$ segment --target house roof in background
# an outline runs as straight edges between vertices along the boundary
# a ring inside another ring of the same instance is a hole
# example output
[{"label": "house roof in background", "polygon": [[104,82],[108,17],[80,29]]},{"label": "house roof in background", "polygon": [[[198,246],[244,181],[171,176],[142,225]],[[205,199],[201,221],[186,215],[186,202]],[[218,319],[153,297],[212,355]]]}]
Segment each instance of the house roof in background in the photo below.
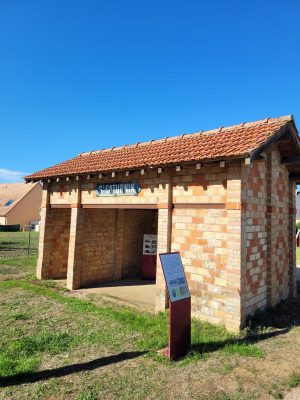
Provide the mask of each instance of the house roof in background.
[{"label": "house roof in background", "polygon": [[[37,185],[41,185],[38,182],[36,183],[0,183],[0,216],[6,216],[19,202],[21,200]],[[14,200],[10,205],[5,207],[5,204],[11,200]]]},{"label": "house roof in background", "polygon": [[[275,118],[267,118],[263,120],[205,131],[166,138],[164,139],[138,143],[133,145],[127,145],[83,153],[71,159],[34,173],[25,177],[26,180],[37,180],[52,177],[61,177],[71,175],[97,173],[125,170],[192,162],[243,157],[248,157],[256,150],[268,143],[271,138],[283,127],[291,123],[296,131],[296,129],[292,115]],[[300,141],[297,134],[298,145],[300,149]]]}]

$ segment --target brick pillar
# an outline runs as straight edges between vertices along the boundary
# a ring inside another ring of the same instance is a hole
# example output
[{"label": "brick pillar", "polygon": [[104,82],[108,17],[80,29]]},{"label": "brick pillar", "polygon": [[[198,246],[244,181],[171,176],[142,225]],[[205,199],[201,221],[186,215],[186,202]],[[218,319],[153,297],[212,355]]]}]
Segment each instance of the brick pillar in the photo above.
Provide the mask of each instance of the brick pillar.
[{"label": "brick pillar", "polygon": [[115,232],[114,239],[115,243],[114,244],[114,272],[113,274],[114,280],[120,280],[122,279],[123,261],[123,254],[124,232],[124,216],[125,210],[123,209],[117,209],[115,212]]},{"label": "brick pillar", "polygon": [[74,290],[80,288],[81,282],[82,253],[82,243],[84,239],[83,231],[84,225],[84,209],[81,208],[81,182],[82,181],[78,180],[76,185],[74,181],[74,188],[72,191],[71,217],[70,224],[70,231],[69,246],[68,257],[67,280],[67,288],[70,290]]},{"label": "brick pillar", "polygon": [[40,212],[41,218],[40,224],[39,243],[39,251],[38,256],[37,269],[36,273],[37,279],[47,279],[49,274],[50,260],[51,251],[50,246],[50,238],[48,234],[48,228],[51,223],[50,212],[50,194],[49,185],[45,182],[43,182],[43,188],[41,208]]},{"label": "brick pillar", "polygon": [[160,203],[158,213],[157,248],[157,259],[156,282],[156,299],[155,310],[156,312],[163,311],[168,307],[168,301],[167,290],[163,272],[159,256],[160,253],[172,252],[172,223],[173,201],[173,181],[172,172],[168,172],[170,173],[166,176],[167,180],[166,187],[165,196],[166,203]]},{"label": "brick pillar", "polygon": [[289,181],[289,228],[288,226],[289,232],[289,297],[297,297],[297,288],[296,265],[296,242],[295,238],[296,216],[296,187],[295,182]]},{"label": "brick pillar", "polygon": [[271,308],[274,304],[274,294],[273,292],[275,288],[274,275],[273,269],[272,254],[272,245],[273,247],[272,238],[272,178],[273,180],[272,173],[272,153],[270,150],[267,154],[266,167],[267,165],[267,211],[266,215],[267,221],[267,306]]},{"label": "brick pillar", "polygon": [[68,260],[67,281],[67,288],[71,290],[79,289],[81,284],[82,249],[81,245],[84,239],[83,231],[84,221],[84,209],[75,207],[71,209],[70,235],[69,244]]},{"label": "brick pillar", "polygon": [[245,267],[244,263],[242,261],[242,246],[241,242],[242,238],[242,227],[241,194],[241,164],[233,164],[228,166],[227,179],[227,200],[226,204],[227,220],[227,224],[226,228],[227,236],[226,246],[227,252],[227,262],[224,273],[228,274],[226,291],[226,295],[224,299],[224,308],[225,312],[224,321],[226,329],[235,332],[239,331],[243,323],[243,319],[241,301],[241,296],[244,289],[241,285],[243,272]]},{"label": "brick pillar", "polygon": [[155,308],[156,312],[163,311],[166,309],[167,305],[166,292],[166,288],[165,281],[159,257],[159,253],[163,253],[168,252],[168,208],[162,208],[158,210],[158,229],[157,252],[157,260],[156,283],[156,304]]},{"label": "brick pillar", "polygon": [[282,166],[280,154],[274,145],[267,153],[267,252],[267,307],[274,307],[280,300],[284,300],[289,296],[291,280],[293,272],[292,268],[293,260],[293,249],[290,250],[289,245],[294,246],[295,225],[293,225],[294,217],[290,215],[294,207],[293,199],[291,197],[291,188],[286,167]]}]

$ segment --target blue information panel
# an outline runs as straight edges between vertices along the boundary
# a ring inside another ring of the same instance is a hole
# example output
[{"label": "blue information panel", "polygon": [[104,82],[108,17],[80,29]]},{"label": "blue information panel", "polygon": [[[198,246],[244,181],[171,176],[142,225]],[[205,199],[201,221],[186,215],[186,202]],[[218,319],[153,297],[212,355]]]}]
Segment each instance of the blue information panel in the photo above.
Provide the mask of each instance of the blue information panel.
[{"label": "blue information panel", "polygon": [[159,255],[165,278],[170,300],[172,302],[178,301],[183,299],[190,298],[190,293],[186,279],[181,258],[180,253],[176,252],[174,253],[164,253]]}]

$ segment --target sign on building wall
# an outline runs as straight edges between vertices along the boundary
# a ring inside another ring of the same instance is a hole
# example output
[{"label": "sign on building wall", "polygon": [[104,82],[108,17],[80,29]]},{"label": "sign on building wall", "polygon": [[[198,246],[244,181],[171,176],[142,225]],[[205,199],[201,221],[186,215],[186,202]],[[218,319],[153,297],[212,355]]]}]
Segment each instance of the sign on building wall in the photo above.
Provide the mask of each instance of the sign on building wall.
[{"label": "sign on building wall", "polygon": [[141,185],[137,182],[131,181],[133,182],[123,182],[109,183],[105,183],[97,184],[95,190],[96,194],[98,197],[103,196],[137,196],[141,190]]},{"label": "sign on building wall", "polygon": [[143,255],[156,255],[157,253],[157,235],[149,234],[144,234],[143,247]]},{"label": "sign on building wall", "polygon": [[168,253],[160,254],[160,259],[166,282],[170,301],[173,302],[184,299],[190,298],[190,293],[184,271],[180,255],[177,251],[176,253]]}]

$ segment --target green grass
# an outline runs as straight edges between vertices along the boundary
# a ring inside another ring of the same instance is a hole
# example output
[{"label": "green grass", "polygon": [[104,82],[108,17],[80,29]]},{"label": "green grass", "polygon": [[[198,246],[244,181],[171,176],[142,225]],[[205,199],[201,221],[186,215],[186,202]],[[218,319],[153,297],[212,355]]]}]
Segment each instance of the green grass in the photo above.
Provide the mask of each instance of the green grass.
[{"label": "green grass", "polygon": [[8,258],[10,259],[0,257],[0,265],[7,266],[18,267],[20,271],[23,270],[27,271],[29,269],[34,272],[36,267],[37,260],[37,256],[28,256],[30,257],[18,258]]},{"label": "green grass", "polygon": [[298,373],[293,373],[290,377],[286,383],[286,386],[291,389],[292,388],[294,388],[300,385],[300,374]]},{"label": "green grass", "polygon": [[[0,258],[4,258],[6,259],[12,257],[16,258],[17,257],[23,257],[28,254],[29,240],[29,231],[25,232],[0,232]],[[30,248],[29,255],[37,254],[39,236],[39,232],[35,232],[31,231],[30,236]]]},{"label": "green grass", "polygon": [[[15,247],[23,247],[28,245],[29,237],[29,233],[30,232],[27,231],[23,232],[0,232],[0,249],[6,247],[4,248]],[[32,243],[37,243],[37,240],[39,236],[39,232],[30,231],[32,232],[30,234]]]},{"label": "green grass", "polygon": [[0,353],[0,377],[5,377],[20,373],[31,372],[36,371],[41,361],[42,353],[48,353],[52,355],[60,353],[70,348],[73,343],[69,334],[65,332],[42,332],[32,336],[26,336],[19,339],[11,340],[6,346],[2,346]]},{"label": "green grass", "polygon": [[[36,256],[22,257],[23,258],[17,257],[4,258],[0,256],[0,279],[6,279],[7,277],[11,278],[11,275],[16,275],[17,277],[21,277],[31,279],[33,278],[35,273],[37,260]],[[1,255],[1,250],[0,253]]]},{"label": "green grass", "polygon": [[[89,314],[99,319],[99,325],[110,325],[117,322],[118,330],[121,330],[123,335],[135,336],[134,346],[136,350],[146,352],[155,360],[166,361],[156,354],[158,350],[167,346],[168,340],[168,320],[167,313],[161,313],[157,315],[125,308],[100,307],[88,301],[75,298],[52,288],[45,287],[42,283],[36,284],[20,280],[0,281],[0,290],[6,290],[17,288],[28,291],[35,295],[46,297],[65,306],[68,312],[75,314],[73,318],[79,318],[75,315],[84,315],[87,319]],[[41,353],[57,354],[75,347],[82,343],[95,343],[99,341],[118,350],[122,344],[118,331],[112,329],[108,332],[103,329],[97,333],[86,331],[84,335],[74,336],[64,332],[57,334],[47,332],[12,341],[2,353],[2,369],[0,369],[0,375],[4,376],[8,370],[10,374],[21,372],[28,372],[30,367],[33,372],[39,365],[37,359],[41,360]],[[240,343],[239,338],[227,332],[224,328],[195,320],[192,324],[192,349],[186,357],[178,362],[180,366],[206,358],[214,352],[220,350],[229,355],[238,355],[242,357],[263,357],[264,353],[256,346],[250,343]],[[34,358],[35,362],[28,365],[24,364],[25,357],[30,355]],[[14,313],[11,318],[22,319],[22,315]],[[17,361],[13,364],[10,363],[11,356]],[[5,359],[9,366],[5,365]]]},{"label": "green grass", "polygon": [[11,315],[11,318],[14,320],[26,320],[30,319],[29,315],[23,312],[18,312],[16,313]]},{"label": "green grass", "polygon": [[98,397],[97,394],[96,390],[93,388],[88,388],[81,393],[76,396],[76,400],[97,400]]},{"label": "green grass", "polygon": [[14,354],[8,350],[0,352],[0,377],[7,377],[15,375],[21,373],[26,373],[36,371],[40,365],[41,359],[38,355],[28,355]]},{"label": "green grass", "polygon": [[253,357],[260,358],[264,357],[264,353],[261,349],[254,345],[249,343],[234,343],[224,347],[223,351],[228,354],[237,354],[243,357]]}]

